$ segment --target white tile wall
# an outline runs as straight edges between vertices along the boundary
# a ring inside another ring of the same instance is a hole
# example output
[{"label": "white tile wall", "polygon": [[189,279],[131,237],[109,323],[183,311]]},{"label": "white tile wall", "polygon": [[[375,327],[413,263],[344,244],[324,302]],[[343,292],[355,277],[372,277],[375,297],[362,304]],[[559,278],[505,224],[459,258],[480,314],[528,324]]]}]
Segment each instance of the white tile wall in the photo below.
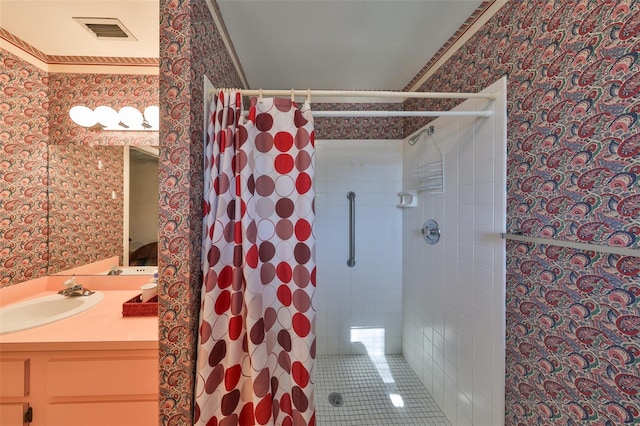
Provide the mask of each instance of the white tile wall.
[{"label": "white tile wall", "polygon": [[[459,425],[492,426],[504,424],[504,336],[505,246],[499,234],[506,229],[506,81],[500,80],[486,90],[500,94],[494,105],[496,114],[490,119],[458,118],[440,118],[429,124],[436,126],[434,137],[443,152],[445,182],[443,194],[419,193],[418,207],[405,209],[403,215],[403,351],[406,360],[423,382],[452,424]],[[404,183],[409,183],[409,172],[426,152],[424,146],[429,137],[425,136],[414,146],[404,145],[403,155]],[[424,220],[434,218],[441,226],[441,240],[436,246],[426,245],[419,232]],[[487,101],[471,100],[462,104],[459,109],[485,108]]]},{"label": "white tile wall", "polygon": [[[402,313],[402,211],[396,207],[399,200],[397,194],[402,189],[402,142],[397,140],[317,140],[315,158],[316,221],[314,230],[316,238],[317,288],[315,294],[317,346],[318,355],[365,353],[363,343],[351,341],[351,328],[384,329],[384,352],[388,354],[401,353]],[[348,256],[348,201],[345,194],[350,191],[356,192],[356,266],[350,269],[346,264]],[[370,351],[375,346],[372,333]]]}]

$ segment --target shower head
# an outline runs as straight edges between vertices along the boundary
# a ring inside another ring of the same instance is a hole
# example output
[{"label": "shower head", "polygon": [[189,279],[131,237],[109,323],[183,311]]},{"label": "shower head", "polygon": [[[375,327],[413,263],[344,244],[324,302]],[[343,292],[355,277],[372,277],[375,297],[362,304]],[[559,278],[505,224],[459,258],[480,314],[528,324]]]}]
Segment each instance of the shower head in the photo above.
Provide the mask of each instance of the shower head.
[{"label": "shower head", "polygon": [[417,132],[410,138],[409,137],[408,144],[412,146],[416,144],[419,139],[422,135],[422,134],[426,133],[429,135],[433,135],[435,132],[435,127],[432,125],[422,129]]}]

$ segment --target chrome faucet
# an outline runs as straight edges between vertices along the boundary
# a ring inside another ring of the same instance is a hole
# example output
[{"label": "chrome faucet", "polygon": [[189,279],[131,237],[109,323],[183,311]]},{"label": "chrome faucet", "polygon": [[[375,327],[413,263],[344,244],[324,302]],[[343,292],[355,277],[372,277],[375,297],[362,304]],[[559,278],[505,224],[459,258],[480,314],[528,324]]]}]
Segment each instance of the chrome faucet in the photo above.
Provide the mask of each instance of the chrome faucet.
[{"label": "chrome faucet", "polygon": [[118,275],[122,273],[123,271],[117,266],[113,266],[107,274],[108,275]]},{"label": "chrome faucet", "polygon": [[85,288],[80,284],[79,285],[76,281],[74,276],[63,283],[65,288],[59,291],[58,294],[68,297],[89,296],[95,292]]}]

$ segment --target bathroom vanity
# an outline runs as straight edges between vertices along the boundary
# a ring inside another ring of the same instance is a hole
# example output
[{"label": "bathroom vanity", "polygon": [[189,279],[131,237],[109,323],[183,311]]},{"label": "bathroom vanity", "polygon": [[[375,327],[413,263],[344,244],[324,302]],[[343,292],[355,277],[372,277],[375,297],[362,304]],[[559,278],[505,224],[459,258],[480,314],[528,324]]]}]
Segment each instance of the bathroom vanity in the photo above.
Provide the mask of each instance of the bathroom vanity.
[{"label": "bathroom vanity", "polygon": [[[94,307],[71,317],[31,329],[0,335],[0,424],[4,426],[48,426],[155,425],[158,421],[158,317],[122,317],[122,304],[139,293],[141,277],[93,277],[82,280],[85,286],[104,293],[104,299]],[[31,286],[34,293],[25,298],[56,292],[60,284],[55,277],[45,277]],[[0,304],[6,304],[8,300],[16,297],[0,289]]]}]

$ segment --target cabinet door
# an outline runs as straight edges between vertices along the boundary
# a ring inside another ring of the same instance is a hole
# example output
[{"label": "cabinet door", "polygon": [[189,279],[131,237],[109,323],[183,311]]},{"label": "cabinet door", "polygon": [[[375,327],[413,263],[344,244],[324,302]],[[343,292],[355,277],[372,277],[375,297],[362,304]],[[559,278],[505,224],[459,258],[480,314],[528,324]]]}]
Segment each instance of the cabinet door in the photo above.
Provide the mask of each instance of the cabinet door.
[{"label": "cabinet door", "polygon": [[0,404],[0,425],[5,426],[25,426],[28,424],[24,422],[24,416],[27,411],[29,407],[28,403],[6,403]]},{"label": "cabinet door", "polygon": [[75,401],[78,397],[99,396],[107,398],[113,398],[124,395],[157,395],[159,386],[158,371],[158,362],[156,353],[144,356],[122,355],[115,354],[112,358],[96,353],[90,353],[61,358],[51,358],[47,364],[47,393],[50,397],[71,399]]},{"label": "cabinet door", "polygon": [[46,393],[49,399],[46,406],[46,426],[138,426],[155,425],[158,421],[158,390],[159,386],[157,353],[153,351],[115,351],[111,353],[78,351],[58,354],[47,361]]},{"label": "cabinet door", "polygon": [[135,426],[158,425],[158,400],[151,401],[133,400],[131,401],[115,401],[87,402],[52,404],[47,407],[47,426],[115,426]]},{"label": "cabinet door", "polygon": [[20,398],[29,395],[30,383],[30,358],[17,358],[15,359],[4,359],[0,360],[0,398],[7,398],[16,397]]}]

